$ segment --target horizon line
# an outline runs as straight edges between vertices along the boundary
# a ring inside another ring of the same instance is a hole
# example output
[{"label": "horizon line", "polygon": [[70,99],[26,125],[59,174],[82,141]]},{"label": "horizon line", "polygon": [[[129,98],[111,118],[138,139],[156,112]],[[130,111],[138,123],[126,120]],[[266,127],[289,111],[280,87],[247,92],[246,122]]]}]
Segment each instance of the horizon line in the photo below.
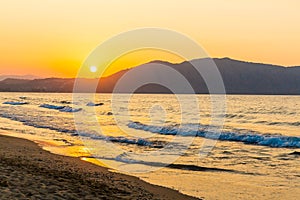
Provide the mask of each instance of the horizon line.
[{"label": "horizon line", "polygon": [[92,79],[105,78],[111,76],[120,72],[130,70],[130,69],[138,67],[142,65],[154,62],[159,62],[168,63],[174,65],[181,64],[185,62],[191,62],[195,60],[211,59],[215,60],[214,59],[224,60],[227,59],[229,60],[247,63],[265,65],[270,65],[275,67],[292,68],[296,67],[300,67],[300,63],[299,65],[292,66],[288,66],[270,63],[255,61],[249,61],[236,59],[231,57],[225,57],[218,57],[210,58],[212,57],[197,58],[189,60],[185,60],[181,62],[172,62],[165,60],[152,60],[148,62],[143,63],[139,65],[130,67],[125,69],[122,69],[114,73],[110,74],[109,75],[96,78],[97,77],[93,78],[89,77],[90,78],[84,77],[68,77],[50,76],[46,77],[33,74],[0,74],[0,76],[31,76],[36,77],[38,78],[30,79],[23,79],[26,80],[47,79],[52,79],[56,78],[65,79],[74,79],[78,78],[87,79]]}]

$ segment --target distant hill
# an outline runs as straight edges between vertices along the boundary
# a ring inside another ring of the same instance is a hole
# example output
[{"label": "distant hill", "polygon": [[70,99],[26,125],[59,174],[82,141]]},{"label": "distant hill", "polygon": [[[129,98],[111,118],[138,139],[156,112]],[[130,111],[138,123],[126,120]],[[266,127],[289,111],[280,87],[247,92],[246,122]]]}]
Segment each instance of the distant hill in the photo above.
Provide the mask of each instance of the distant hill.
[{"label": "distant hill", "polygon": [[[168,71],[162,72],[162,65],[178,72],[188,81],[196,93],[202,94],[209,93],[204,81],[200,74],[194,68],[190,63],[200,68],[207,68],[208,59],[196,59],[189,62],[174,64],[162,61],[155,61],[135,67],[133,69],[121,71],[108,77],[97,79],[79,79],[80,87],[76,92],[94,92],[94,88],[91,88],[91,84],[98,85],[97,92],[103,92],[108,93],[112,92],[118,80],[122,79],[126,80],[122,84],[118,92],[130,92],[128,88],[140,81],[146,80],[150,77],[156,79],[151,83],[136,89],[136,93],[170,93],[170,90],[155,83],[158,82],[165,82],[177,89],[176,93],[190,93],[186,86],[176,79],[175,73],[169,73]],[[300,67],[287,67],[264,64],[239,61],[228,58],[213,59],[217,66],[223,79],[227,94],[281,94],[300,95]],[[75,79],[66,79],[54,78],[30,80],[11,79],[0,80],[0,91],[5,92],[72,92]],[[208,74],[211,73],[208,68]]]},{"label": "distant hill", "polygon": [[0,81],[4,80],[8,78],[19,79],[26,79],[31,80],[35,79],[39,79],[42,77],[31,75],[0,75]]}]

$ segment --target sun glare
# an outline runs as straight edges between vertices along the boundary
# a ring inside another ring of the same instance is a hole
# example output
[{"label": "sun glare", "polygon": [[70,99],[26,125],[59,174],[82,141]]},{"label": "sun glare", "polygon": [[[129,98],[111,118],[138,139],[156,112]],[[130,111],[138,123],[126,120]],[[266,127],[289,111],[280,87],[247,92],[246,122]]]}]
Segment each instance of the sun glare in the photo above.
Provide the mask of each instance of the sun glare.
[{"label": "sun glare", "polygon": [[97,72],[97,67],[95,66],[91,66],[90,69],[91,72],[93,73]]}]

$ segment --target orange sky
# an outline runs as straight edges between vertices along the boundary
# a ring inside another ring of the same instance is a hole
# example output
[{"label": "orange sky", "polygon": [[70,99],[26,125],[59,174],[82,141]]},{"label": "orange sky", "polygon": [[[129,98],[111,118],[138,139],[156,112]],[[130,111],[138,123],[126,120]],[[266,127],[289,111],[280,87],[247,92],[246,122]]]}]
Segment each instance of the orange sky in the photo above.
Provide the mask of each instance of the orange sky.
[{"label": "orange sky", "polygon": [[[296,0],[173,0],[156,0],[112,0],[108,1],[100,0],[25,0],[1,0],[0,13],[0,36],[1,40],[0,51],[0,74],[30,74],[47,77],[51,76],[62,77],[72,77],[76,76],[78,69],[83,61],[95,47],[112,36],[125,31],[143,27],[160,27],[174,30],[184,34],[197,41],[207,52],[212,57],[231,57],[235,59],[276,64],[288,66],[300,65],[300,28],[299,24],[300,18],[300,1]],[[174,62],[181,60],[176,56],[164,52],[144,50],[144,51],[126,55],[115,63],[109,73],[153,60],[168,60]]]}]

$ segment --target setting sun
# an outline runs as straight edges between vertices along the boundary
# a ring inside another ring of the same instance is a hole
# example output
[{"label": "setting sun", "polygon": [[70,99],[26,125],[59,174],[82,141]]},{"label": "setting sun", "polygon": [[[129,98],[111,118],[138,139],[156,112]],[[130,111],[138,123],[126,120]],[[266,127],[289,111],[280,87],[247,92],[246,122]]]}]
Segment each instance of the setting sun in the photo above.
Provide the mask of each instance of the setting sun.
[{"label": "setting sun", "polygon": [[[172,29],[193,39],[206,50],[211,57],[229,57],[242,60],[259,62],[290,66],[299,65],[300,39],[300,28],[297,24],[300,18],[299,1],[293,0],[286,1],[274,0],[261,1],[255,0],[239,1],[207,0],[201,1],[195,0],[175,2],[168,0],[153,4],[151,1],[139,1],[135,0],[125,1],[116,0],[110,1],[72,1],[48,0],[44,1],[32,0],[22,1],[12,0],[2,2],[0,9],[1,38],[0,55],[0,74],[31,74],[46,77],[75,77],[79,68],[84,60],[94,48],[111,37],[122,32],[142,27],[158,27]],[[120,70],[132,67],[156,58],[172,62],[173,58],[156,55],[151,58],[147,55],[130,61],[128,60],[114,68]]]}]

